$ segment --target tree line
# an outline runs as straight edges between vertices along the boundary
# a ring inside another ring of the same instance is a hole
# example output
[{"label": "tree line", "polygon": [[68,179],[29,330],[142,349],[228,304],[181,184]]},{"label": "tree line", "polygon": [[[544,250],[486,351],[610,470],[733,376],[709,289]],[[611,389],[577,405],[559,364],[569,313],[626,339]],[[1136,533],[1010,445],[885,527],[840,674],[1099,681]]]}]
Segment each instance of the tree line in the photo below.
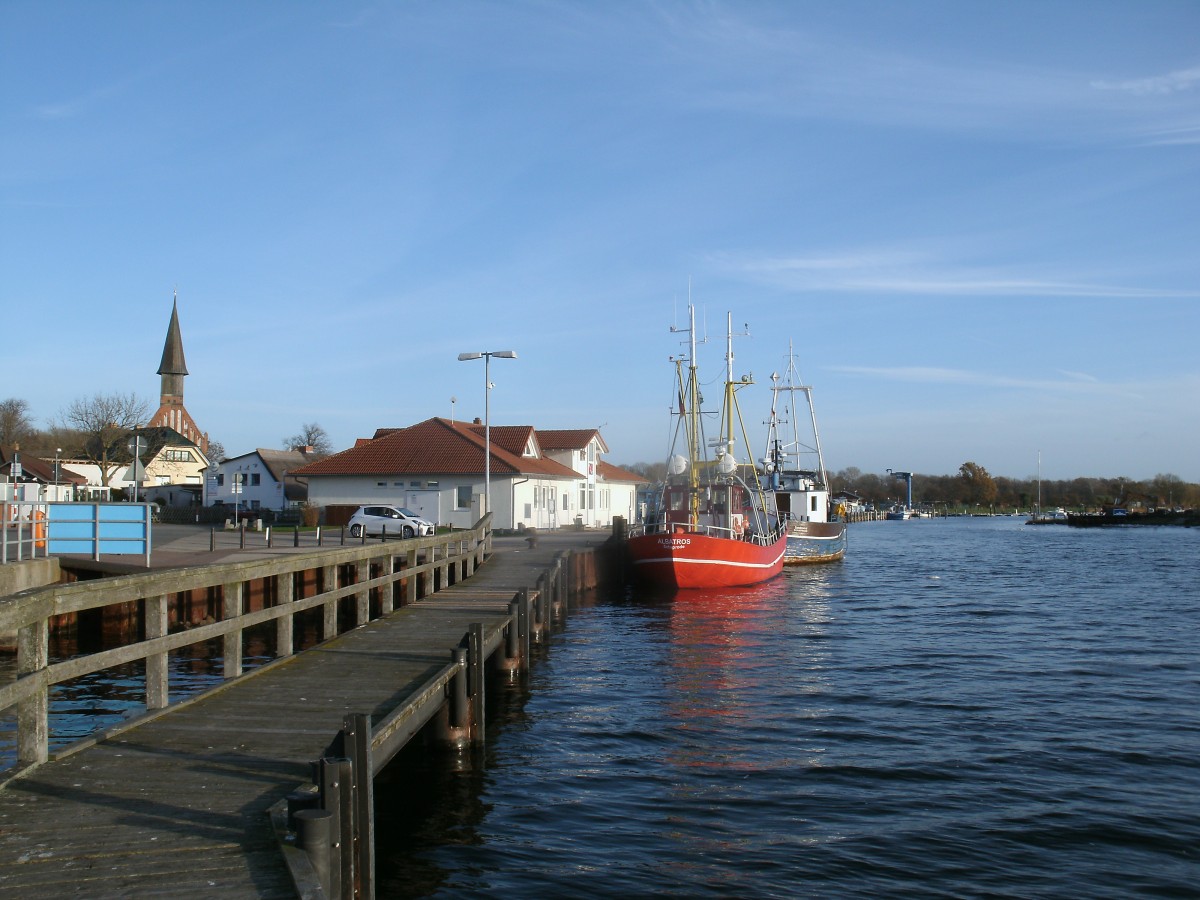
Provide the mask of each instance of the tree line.
[{"label": "tree line", "polygon": [[[1041,480],[1040,488],[1036,478],[1019,479],[992,475],[984,467],[968,460],[955,474],[933,475],[914,473],[912,477],[913,506],[955,509],[962,508],[987,508],[1028,511],[1039,505],[1044,509],[1096,510],[1108,506],[1159,508],[1200,508],[1200,485],[1186,482],[1174,474],[1160,474],[1144,482],[1124,477],[1081,477],[1059,480]],[[831,493],[848,492],[879,508],[906,500],[904,481],[890,474],[865,473],[854,466],[829,473]],[[636,463],[623,467],[657,484],[665,478],[665,463]]]},{"label": "tree line", "polygon": [[[913,505],[954,508],[993,507],[997,510],[1031,510],[1039,504],[1044,509],[1094,510],[1110,506],[1156,508],[1200,508],[1200,485],[1186,482],[1174,474],[1159,474],[1148,480],[1141,481],[1123,477],[1083,477],[1055,480],[1022,479],[991,475],[984,467],[968,460],[956,474],[940,475],[912,474]],[[851,467],[830,474],[831,491],[849,491],[878,506],[904,500],[904,483],[891,476],[873,474]]]}]

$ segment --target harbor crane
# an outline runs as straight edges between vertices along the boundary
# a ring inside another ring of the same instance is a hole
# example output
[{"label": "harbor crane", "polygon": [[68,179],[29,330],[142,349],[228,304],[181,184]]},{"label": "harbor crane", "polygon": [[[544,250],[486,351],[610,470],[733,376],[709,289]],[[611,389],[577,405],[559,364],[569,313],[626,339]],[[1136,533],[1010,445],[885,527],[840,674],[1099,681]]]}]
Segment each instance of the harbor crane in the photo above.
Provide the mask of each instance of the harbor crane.
[{"label": "harbor crane", "polygon": [[912,472],[894,471],[890,468],[886,470],[888,474],[897,479],[904,480],[906,484],[906,498],[905,509],[912,509]]}]

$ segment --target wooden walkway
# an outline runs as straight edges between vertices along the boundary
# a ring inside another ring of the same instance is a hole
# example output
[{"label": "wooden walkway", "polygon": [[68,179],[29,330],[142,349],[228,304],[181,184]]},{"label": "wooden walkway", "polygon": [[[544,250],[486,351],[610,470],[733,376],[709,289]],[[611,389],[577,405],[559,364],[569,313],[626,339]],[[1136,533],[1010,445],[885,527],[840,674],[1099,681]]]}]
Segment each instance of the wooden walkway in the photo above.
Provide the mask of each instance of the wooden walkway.
[{"label": "wooden walkway", "polygon": [[532,587],[561,550],[596,548],[607,536],[602,533],[543,534],[535,550],[519,539],[496,539],[494,555],[470,578],[435,595],[229,684],[225,688],[57,761],[46,763],[0,789],[0,896],[17,898],[84,897],[292,897],[296,895],[269,821],[269,809],[310,778],[310,761],[320,757],[349,712],[383,715],[398,706],[434,672],[444,666],[471,623],[502,619],[516,590]]}]

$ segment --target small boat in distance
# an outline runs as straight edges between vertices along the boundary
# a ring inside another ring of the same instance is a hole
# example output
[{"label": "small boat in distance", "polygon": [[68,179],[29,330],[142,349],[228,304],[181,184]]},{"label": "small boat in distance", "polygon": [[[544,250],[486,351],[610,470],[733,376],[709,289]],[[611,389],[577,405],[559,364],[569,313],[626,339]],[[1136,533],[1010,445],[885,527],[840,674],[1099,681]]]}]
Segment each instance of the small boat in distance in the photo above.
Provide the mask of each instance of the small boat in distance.
[{"label": "small boat in distance", "polygon": [[[774,500],[776,516],[786,529],[788,543],[783,565],[799,565],[836,561],[844,558],[847,545],[847,528],[841,512],[830,509],[828,477],[823,458],[810,387],[801,383],[792,348],[789,344],[788,364],[784,376],[772,373],[773,393],[762,479],[769,498]],[[802,442],[797,394],[805,397],[811,429],[811,443]],[[785,442],[780,432],[780,425],[790,426],[789,439]],[[781,411],[779,401],[781,396],[786,397]]]},{"label": "small boat in distance", "polygon": [[673,359],[676,369],[676,394],[671,415],[677,418],[666,474],[657,506],[648,520],[630,527],[626,547],[635,578],[667,588],[697,589],[745,586],[765,581],[781,574],[787,539],[777,517],[769,514],[766,496],[758,480],[752,456],[740,463],[733,452],[739,438],[745,445],[746,435],[737,404],[736,391],[753,383],[748,376],[734,381],[731,315],[727,330],[726,377],[719,436],[708,442],[704,434],[696,356],[695,312],[689,303],[689,357]]}]

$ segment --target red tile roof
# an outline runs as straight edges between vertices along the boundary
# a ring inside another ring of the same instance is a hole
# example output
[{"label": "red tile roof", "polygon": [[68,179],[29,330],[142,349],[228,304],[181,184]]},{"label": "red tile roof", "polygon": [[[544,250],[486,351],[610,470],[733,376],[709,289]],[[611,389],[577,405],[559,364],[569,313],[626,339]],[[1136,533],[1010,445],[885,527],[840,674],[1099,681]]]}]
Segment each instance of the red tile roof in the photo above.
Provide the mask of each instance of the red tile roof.
[{"label": "red tile roof", "polygon": [[605,453],[608,449],[597,429],[554,430],[544,430],[538,432],[539,442],[544,450],[575,450],[584,449],[594,437],[598,440],[602,449]]},{"label": "red tile roof", "polygon": [[[318,475],[391,475],[405,474],[470,475],[482,474],[484,469],[484,426],[436,417],[406,428],[377,430],[375,439],[357,442],[354,447],[296,469],[291,474],[302,477]],[[531,426],[493,426],[490,430],[491,456],[490,469],[494,475],[537,475],[549,477],[578,477],[572,470],[550,459],[539,459],[521,456],[529,440],[536,433]]]},{"label": "red tile roof", "polygon": [[648,484],[649,480],[644,476],[621,468],[601,460],[598,466],[597,473],[600,478],[609,482],[624,482]]}]

